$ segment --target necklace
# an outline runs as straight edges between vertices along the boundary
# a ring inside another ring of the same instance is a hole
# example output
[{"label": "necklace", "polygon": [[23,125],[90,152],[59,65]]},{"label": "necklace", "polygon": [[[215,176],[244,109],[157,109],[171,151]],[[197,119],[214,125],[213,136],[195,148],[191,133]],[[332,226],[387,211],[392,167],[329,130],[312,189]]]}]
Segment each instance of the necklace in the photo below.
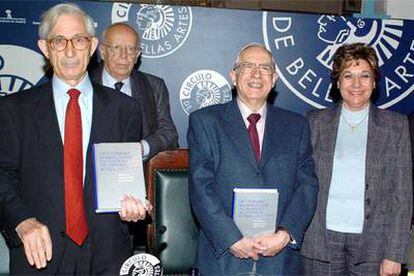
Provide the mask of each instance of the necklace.
[{"label": "necklace", "polygon": [[367,119],[368,115],[368,113],[358,122],[356,124],[352,124],[347,120],[343,114],[342,112],[341,115],[341,116],[346,124],[351,128],[351,132],[354,133],[355,133],[355,132],[362,123]]}]

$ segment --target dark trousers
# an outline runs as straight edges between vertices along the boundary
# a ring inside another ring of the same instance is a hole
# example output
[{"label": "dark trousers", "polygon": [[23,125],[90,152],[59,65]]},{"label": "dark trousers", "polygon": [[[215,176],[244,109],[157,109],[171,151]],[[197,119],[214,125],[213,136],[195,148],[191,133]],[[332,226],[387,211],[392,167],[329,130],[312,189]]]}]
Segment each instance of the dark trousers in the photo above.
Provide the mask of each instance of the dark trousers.
[{"label": "dark trousers", "polygon": [[57,275],[93,275],[91,268],[92,255],[90,243],[90,239],[88,237],[82,246],[79,246],[66,236],[65,246],[60,264],[59,263],[58,268]]},{"label": "dark trousers", "polygon": [[105,254],[105,252],[93,252],[91,244],[89,237],[88,237],[83,245],[79,246],[67,237],[65,239],[66,241],[65,246],[61,260],[58,266],[58,270],[56,275],[80,275],[78,276],[87,275],[119,275],[121,266],[128,256],[120,256],[111,260],[110,262],[102,263],[98,263],[94,259],[94,255],[101,254]]},{"label": "dark trousers", "polygon": [[327,230],[327,240],[329,248],[330,262],[326,262],[303,257],[303,262],[305,275],[329,275],[333,276],[336,275],[340,276],[351,275],[362,275],[366,276],[373,275],[379,275],[380,261],[370,262],[358,262],[356,259],[360,250],[361,250],[360,245],[361,234],[353,234],[336,232]]}]

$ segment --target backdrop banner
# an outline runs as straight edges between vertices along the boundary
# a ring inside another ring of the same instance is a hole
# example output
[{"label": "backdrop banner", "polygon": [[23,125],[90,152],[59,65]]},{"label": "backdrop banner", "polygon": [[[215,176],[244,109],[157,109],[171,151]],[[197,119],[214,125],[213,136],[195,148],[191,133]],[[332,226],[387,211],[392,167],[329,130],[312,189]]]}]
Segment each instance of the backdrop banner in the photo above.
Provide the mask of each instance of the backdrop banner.
[{"label": "backdrop banner", "polygon": [[[164,78],[169,90],[172,116],[179,131],[179,142],[181,147],[187,147],[186,137],[188,114],[200,108],[214,104],[226,102],[232,100],[232,85],[228,74],[241,47],[250,42],[257,42],[265,45],[273,54],[277,62],[277,70],[280,78],[276,85],[274,105],[302,114],[314,108],[325,108],[333,104],[330,98],[330,71],[333,53],[343,43],[364,42],[374,47],[380,60],[381,77],[375,102],[377,106],[406,114],[414,112],[414,24],[413,20],[374,19],[314,14],[236,10],[178,6],[82,1],[74,1],[95,19],[98,36],[109,25],[116,22],[127,22],[140,33],[142,53],[138,69]],[[49,67],[37,46],[39,20],[43,12],[61,1],[2,1],[0,5],[0,95],[5,95],[29,88],[47,79]],[[90,67],[96,66],[99,57],[95,55]]]}]

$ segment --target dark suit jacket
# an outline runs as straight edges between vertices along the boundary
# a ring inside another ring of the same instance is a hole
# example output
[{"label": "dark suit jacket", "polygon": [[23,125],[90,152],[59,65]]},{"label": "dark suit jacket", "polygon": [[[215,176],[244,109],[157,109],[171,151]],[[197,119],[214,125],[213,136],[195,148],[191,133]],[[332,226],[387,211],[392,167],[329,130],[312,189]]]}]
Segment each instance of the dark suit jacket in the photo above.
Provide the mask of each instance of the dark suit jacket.
[{"label": "dark suit jacket", "polygon": [[[366,158],[364,220],[361,242],[361,249],[357,258],[357,262],[370,261],[380,261],[385,258],[397,262],[403,263],[408,243],[412,209],[412,171],[408,123],[406,117],[396,113],[385,110],[381,110],[371,104],[369,114]],[[335,147],[341,108],[341,104],[331,109],[311,111],[308,115],[311,126],[311,133],[316,169],[320,185],[317,208],[313,220],[306,233],[301,253],[307,257],[324,261],[330,261],[328,246],[326,240],[326,210],[332,173]]]},{"label": "dark suit jacket", "polygon": [[[242,235],[232,220],[232,196],[234,187],[277,188],[279,192],[279,199],[277,219],[274,226],[283,226],[289,230],[300,246],[304,232],[314,212],[318,185],[314,170],[314,162],[312,157],[308,123],[306,119],[293,113],[268,105],[261,162],[257,164],[237,102],[234,100],[229,103],[208,107],[192,113],[189,121],[188,139],[190,159],[189,190],[190,201],[196,217],[201,227],[199,238],[196,265],[203,275],[235,275],[240,272],[251,272],[253,260],[242,260],[233,256],[229,251],[230,246],[241,239]],[[274,257],[261,258],[257,263],[257,272],[262,275],[298,275],[301,271],[299,252],[292,247],[288,247]]]},{"label": "dark suit jacket", "polygon": [[[177,147],[178,141],[178,136],[176,128],[171,118],[169,100],[169,94],[166,85],[162,79],[152,75],[135,70],[133,70],[130,77],[131,83],[132,96],[137,102],[142,112],[143,124],[142,123],[143,138],[148,142],[150,149],[148,160],[157,153],[161,151],[173,149]],[[102,75],[103,65],[91,73],[91,77],[94,81],[102,84]]]},{"label": "dark suit jacket", "polygon": [[[46,269],[37,272],[48,274],[55,274],[65,246],[65,228],[63,162],[63,146],[55,110],[51,81],[43,85],[26,91],[13,94],[0,101],[0,193],[1,219],[4,225],[3,234],[12,246],[10,257],[11,273],[32,274],[37,270],[29,266],[21,245],[14,229],[19,223],[28,218],[35,217],[49,228],[52,240],[53,257]],[[131,98],[99,85],[93,83],[93,107],[90,140],[87,157],[84,191],[89,231],[88,239],[91,243],[93,260],[93,268],[96,273],[106,272],[98,269],[110,267],[119,269],[122,263],[131,253],[131,247],[127,224],[121,221],[118,214],[94,214],[94,187],[91,160],[91,144],[102,142],[139,141],[141,137],[141,125],[140,112]]]}]

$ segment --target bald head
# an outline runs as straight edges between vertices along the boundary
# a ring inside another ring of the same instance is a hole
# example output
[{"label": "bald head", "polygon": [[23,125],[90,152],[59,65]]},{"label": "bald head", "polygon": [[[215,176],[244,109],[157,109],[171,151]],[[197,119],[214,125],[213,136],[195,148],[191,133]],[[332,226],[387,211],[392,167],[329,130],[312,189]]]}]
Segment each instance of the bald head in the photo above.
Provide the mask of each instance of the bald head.
[{"label": "bald head", "polygon": [[129,77],[140,54],[139,47],[139,36],[134,28],[125,23],[117,23],[108,27],[104,32],[102,36],[102,41],[100,48],[99,48],[101,56],[104,62],[104,68],[112,77],[118,81],[122,81]]},{"label": "bald head", "polygon": [[125,23],[116,23],[112,25],[111,25],[105,29],[103,33],[102,32],[102,37],[101,41],[104,41],[104,43],[107,39],[109,35],[110,38],[114,33],[119,32],[124,34],[125,33],[129,34],[136,37],[136,41],[137,41],[136,45],[138,46],[139,42],[139,36],[135,29],[129,25]]}]

